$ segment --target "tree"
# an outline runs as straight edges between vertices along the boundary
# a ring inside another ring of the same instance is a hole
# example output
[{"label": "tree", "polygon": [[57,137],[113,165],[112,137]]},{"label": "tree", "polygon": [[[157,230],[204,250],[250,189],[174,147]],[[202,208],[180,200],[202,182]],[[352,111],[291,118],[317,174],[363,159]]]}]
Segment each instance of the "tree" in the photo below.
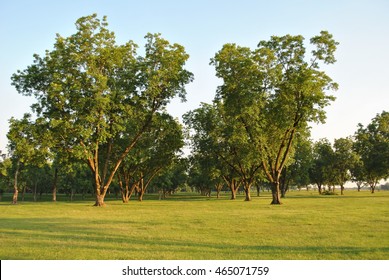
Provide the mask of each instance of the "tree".
[{"label": "tree", "polygon": [[[0,201],[2,200],[2,196],[4,191],[8,188],[11,182],[9,174],[11,170],[12,164],[12,162],[10,158],[6,157],[5,156],[0,159]],[[1,154],[1,150],[0,152]]]},{"label": "tree", "polygon": [[317,185],[319,194],[322,194],[323,188],[330,180],[329,178],[332,167],[333,152],[331,144],[327,139],[323,139],[313,144],[313,159],[312,164],[309,170],[309,176],[311,181]]},{"label": "tree", "polygon": [[[38,101],[32,107],[37,116],[47,122],[57,145],[61,145],[66,151],[87,164],[92,172],[96,197],[95,206],[104,206],[104,198],[122,162],[141,139],[143,135],[152,124],[156,113],[163,111],[170,100],[177,95],[185,99],[185,85],[193,80],[193,74],[184,69],[184,65],[189,56],[181,45],[176,44],[172,45],[158,34],[146,34],[145,56],[136,55],[137,45],[130,41],[122,45],[116,43],[114,33],[107,29],[108,24],[105,17],[100,21],[95,14],[90,16],[80,18],[76,23],[77,33],[65,38],[58,35],[52,51],[46,51],[44,58],[34,54],[34,63],[26,69],[18,72],[12,76],[13,84],[19,93],[26,95],[34,95]],[[125,141],[124,147],[116,143]]]},{"label": "tree", "polygon": [[150,187],[156,192],[160,193],[159,199],[167,199],[168,194],[172,194],[180,188],[185,188],[188,180],[188,159],[179,157],[175,159],[171,165],[163,169],[161,173],[160,172],[152,182]]},{"label": "tree", "polygon": [[119,184],[122,194],[122,199],[124,203],[128,202],[135,189],[138,193],[138,199],[141,201],[147,188],[156,175],[164,169],[168,167],[173,163],[184,144],[182,126],[168,114],[164,113],[157,113],[154,118],[154,122],[148,131],[145,132],[140,143],[133,149],[129,155],[123,162],[118,173]]},{"label": "tree", "polygon": [[357,156],[353,151],[353,142],[351,138],[338,138],[340,139],[335,139],[334,144],[334,158],[332,166],[333,171],[334,175],[334,183],[341,187],[341,195],[345,194],[344,193],[344,186],[347,181],[351,180],[351,171],[357,160]]},{"label": "tree", "polygon": [[[220,184],[220,180],[226,171],[226,168],[231,170],[236,175],[243,186],[245,193],[245,201],[251,201],[250,190],[261,168],[261,161],[252,153],[253,147],[247,136],[244,132],[245,129],[241,122],[235,120],[225,113],[223,104],[215,101],[213,105],[204,104],[199,108],[190,112],[184,116],[184,120],[189,127],[195,131],[192,141],[199,160],[205,161],[208,166],[204,172],[209,173],[213,182],[216,178],[216,185]],[[237,189],[232,181],[227,180],[232,192],[232,199],[235,199]],[[223,163],[224,167],[218,166],[217,162]]]},{"label": "tree", "polygon": [[363,161],[361,159],[360,155],[358,155],[355,151],[355,142],[354,144],[354,149],[353,147],[356,157],[356,161],[350,171],[351,171],[351,180],[356,183],[358,190],[359,193],[361,189],[361,188],[366,185],[367,178],[366,175],[365,169],[363,165]]},{"label": "tree", "polygon": [[385,179],[389,177],[389,112],[384,111],[380,114],[377,114],[375,118],[365,127],[361,124],[358,125],[358,129],[354,135],[355,141],[354,148],[363,163],[359,166],[364,169],[360,173],[369,185],[372,193],[374,193],[376,186],[381,179]]},{"label": "tree", "polygon": [[40,167],[44,166],[47,162],[50,156],[50,148],[51,140],[49,133],[44,125],[39,120],[32,122],[30,114],[25,114],[21,120],[11,118],[9,122],[10,124],[10,128],[7,136],[9,141],[8,148],[10,152],[13,165],[14,178],[13,183],[14,192],[12,204],[17,204],[19,191],[18,180],[21,170],[24,166],[29,165]]},{"label": "tree", "polygon": [[334,55],[337,43],[328,32],[322,31],[319,36],[312,37],[310,41],[314,48],[309,62],[305,60],[306,51],[303,37],[287,35],[282,37],[273,36],[269,41],[261,41],[255,50],[233,44],[225,44],[210,62],[215,66],[217,76],[223,80],[223,84],[218,88],[217,98],[225,107],[226,114],[232,119],[241,122],[244,127],[248,139],[254,144],[256,157],[262,162],[262,167],[268,179],[272,185],[272,204],[281,204],[280,195],[280,180],[283,169],[290,163],[290,157],[293,153],[295,136],[300,132],[305,132],[308,128],[308,122],[324,122],[325,118],[324,107],[334,100],[333,96],[327,94],[327,90],[336,90],[337,86],[325,72],[320,70],[320,62],[327,64],[332,64],[336,61]]}]

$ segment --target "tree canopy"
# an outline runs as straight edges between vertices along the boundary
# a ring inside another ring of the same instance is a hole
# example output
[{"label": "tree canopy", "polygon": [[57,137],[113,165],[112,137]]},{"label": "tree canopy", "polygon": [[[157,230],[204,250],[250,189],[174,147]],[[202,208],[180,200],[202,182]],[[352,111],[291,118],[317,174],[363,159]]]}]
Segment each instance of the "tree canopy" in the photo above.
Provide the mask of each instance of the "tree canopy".
[{"label": "tree canopy", "polygon": [[[36,96],[37,102],[31,106],[40,122],[45,122],[53,135],[53,145],[60,145],[77,158],[87,163],[93,174],[96,194],[96,206],[104,205],[104,197],[121,163],[151,126],[157,112],[163,112],[170,100],[176,96],[185,98],[185,85],[193,80],[193,74],[183,68],[189,56],[180,44],[171,44],[158,34],[146,34],[145,56],[136,55],[137,45],[131,41],[119,46],[115,40],[115,34],[108,29],[108,24],[105,17],[101,20],[95,15],[80,18],[76,23],[77,32],[67,38],[57,35],[53,50],[49,51],[42,57],[34,54],[34,63],[23,71],[19,71],[12,76],[13,84],[20,94]],[[118,142],[125,142],[125,146],[117,146]]]}]

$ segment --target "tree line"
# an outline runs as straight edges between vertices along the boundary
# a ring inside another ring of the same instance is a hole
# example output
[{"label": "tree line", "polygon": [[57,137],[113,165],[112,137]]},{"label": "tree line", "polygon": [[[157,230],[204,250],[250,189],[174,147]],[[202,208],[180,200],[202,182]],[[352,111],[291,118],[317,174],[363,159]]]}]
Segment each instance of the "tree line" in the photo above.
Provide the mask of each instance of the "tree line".
[{"label": "tree line", "polygon": [[[311,52],[307,53],[303,36],[273,36],[267,41],[260,41],[255,50],[228,43],[210,60],[222,82],[211,104],[204,104],[183,116],[184,125],[171,116],[165,107],[172,99],[178,97],[185,101],[186,91],[185,86],[194,80],[193,74],[184,68],[189,56],[182,45],[169,43],[158,34],[147,34],[144,48],[139,55],[139,47],[132,40],[122,44],[117,43],[105,17],[100,19],[95,14],[78,19],[76,23],[77,32],[67,37],[56,36],[54,47],[42,56],[35,54],[33,64],[12,76],[12,83],[20,94],[35,97],[36,101],[22,119],[11,119],[8,140],[9,157],[1,162],[1,183],[5,189],[13,185],[13,203],[17,203],[19,190],[33,189],[34,196],[48,188],[52,191],[54,201],[58,190],[69,192],[71,197],[75,191],[85,194],[92,192],[95,196],[95,206],[104,206],[107,192],[113,189],[120,193],[124,203],[136,192],[140,201],[147,189],[158,190],[163,196],[181,186],[190,186],[207,195],[214,188],[218,194],[224,185],[228,186],[234,199],[239,188],[243,188],[247,200],[251,200],[250,189],[265,183],[272,192],[272,204],[281,204],[281,200],[291,183],[301,186],[316,183],[320,193],[324,185],[344,187],[345,183],[353,178],[360,186],[367,182],[373,191],[379,180],[389,177],[388,112],[377,115],[367,127],[360,126],[353,138],[336,139],[333,147],[326,139],[313,144],[309,139],[310,123],[323,123],[325,119],[325,108],[336,98],[329,93],[339,87],[321,68],[336,62],[334,54],[338,44],[330,33],[324,31],[310,39]],[[190,142],[191,155],[184,157],[182,151],[186,139]]]}]

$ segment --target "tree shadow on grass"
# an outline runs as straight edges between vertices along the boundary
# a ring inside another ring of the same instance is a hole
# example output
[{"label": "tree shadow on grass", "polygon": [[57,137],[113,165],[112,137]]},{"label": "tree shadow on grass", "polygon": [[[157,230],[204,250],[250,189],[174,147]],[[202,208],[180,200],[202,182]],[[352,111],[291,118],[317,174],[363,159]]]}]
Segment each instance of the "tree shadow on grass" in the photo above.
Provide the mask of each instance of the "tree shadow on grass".
[{"label": "tree shadow on grass", "polygon": [[[137,234],[129,236],[129,231],[123,232],[112,230],[104,230],[104,221],[99,228],[94,224],[82,223],[78,219],[68,218],[64,221],[52,218],[1,218],[0,238],[4,241],[0,243],[0,259],[70,259],[74,260],[85,259],[134,259],[151,260],[174,259],[212,259],[216,260],[225,259],[229,260],[240,259],[297,259],[301,260],[314,259],[389,259],[389,247],[384,246],[371,248],[356,246],[319,246],[280,246],[276,244],[272,245],[257,245],[254,239],[250,245],[240,245],[231,241],[221,240],[217,243],[207,242],[205,238],[201,240],[189,240],[179,236],[175,239],[164,237],[163,232],[151,237],[146,235],[149,229],[140,223],[127,221],[125,226],[135,229]],[[15,244],[8,242],[10,240],[17,240]]]}]

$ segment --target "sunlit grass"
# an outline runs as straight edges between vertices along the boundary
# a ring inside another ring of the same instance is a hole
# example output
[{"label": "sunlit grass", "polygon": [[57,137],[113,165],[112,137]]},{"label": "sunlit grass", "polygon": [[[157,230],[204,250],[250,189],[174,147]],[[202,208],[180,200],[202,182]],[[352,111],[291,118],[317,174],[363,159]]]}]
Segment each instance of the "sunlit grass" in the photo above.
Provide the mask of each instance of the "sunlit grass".
[{"label": "sunlit grass", "polygon": [[289,193],[282,206],[270,205],[269,193],[265,193],[249,202],[244,202],[241,196],[235,201],[230,201],[227,193],[221,199],[184,195],[175,195],[166,200],[157,200],[153,197],[147,197],[143,202],[131,201],[128,205],[116,200],[108,200],[105,208],[92,207],[92,200],[71,202],[23,202],[15,206],[6,201],[0,202],[0,259],[389,259],[389,192],[378,192],[373,195],[368,192],[347,191],[345,196],[320,196],[315,193],[303,191]]}]

